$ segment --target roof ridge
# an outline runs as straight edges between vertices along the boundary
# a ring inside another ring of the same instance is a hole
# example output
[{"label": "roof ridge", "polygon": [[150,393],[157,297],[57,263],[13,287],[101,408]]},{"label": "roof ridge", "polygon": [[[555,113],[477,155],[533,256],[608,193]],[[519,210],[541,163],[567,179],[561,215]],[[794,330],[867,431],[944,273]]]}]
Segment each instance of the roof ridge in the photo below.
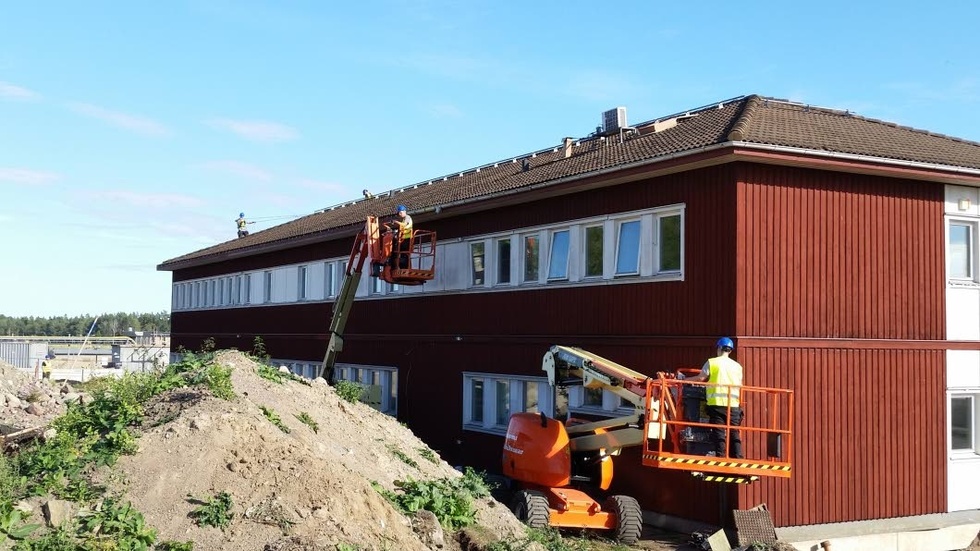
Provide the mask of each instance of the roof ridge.
[{"label": "roof ridge", "polygon": [[744,138],[753,115],[757,108],[760,102],[760,96],[754,94],[747,97],[743,105],[738,117],[727,135],[727,141],[742,141]]}]

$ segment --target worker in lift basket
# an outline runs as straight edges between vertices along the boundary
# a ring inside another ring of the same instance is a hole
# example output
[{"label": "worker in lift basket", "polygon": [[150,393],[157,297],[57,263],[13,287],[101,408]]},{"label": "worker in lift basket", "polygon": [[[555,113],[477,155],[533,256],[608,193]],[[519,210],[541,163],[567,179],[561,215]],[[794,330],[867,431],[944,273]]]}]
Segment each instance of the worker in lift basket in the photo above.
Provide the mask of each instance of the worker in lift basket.
[{"label": "worker in lift basket", "polygon": [[413,221],[411,217],[407,212],[407,207],[401,204],[397,206],[397,213],[396,218],[386,224],[391,231],[395,232],[392,236],[392,250],[388,262],[392,269],[407,268],[409,261],[409,251],[413,229]]},{"label": "worker in lift basket", "polygon": [[[699,374],[686,380],[697,382],[706,380],[709,384],[706,390],[706,407],[710,423],[725,426],[730,411],[730,425],[740,427],[743,417],[743,411],[740,404],[740,389],[743,383],[743,367],[729,356],[735,345],[729,337],[721,337],[716,344],[716,356],[707,360]],[[707,455],[725,457],[726,447],[726,429],[711,429],[712,441],[715,445],[715,450]],[[730,431],[731,439],[730,458],[743,458],[739,430],[733,429]]]}]

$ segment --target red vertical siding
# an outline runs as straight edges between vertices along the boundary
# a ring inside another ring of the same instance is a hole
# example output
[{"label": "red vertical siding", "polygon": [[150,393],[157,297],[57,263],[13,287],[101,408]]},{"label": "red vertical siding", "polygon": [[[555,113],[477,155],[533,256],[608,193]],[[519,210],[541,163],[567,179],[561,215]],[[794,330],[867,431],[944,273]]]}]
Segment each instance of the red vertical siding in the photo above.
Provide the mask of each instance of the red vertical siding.
[{"label": "red vertical siding", "polygon": [[740,164],[738,193],[737,326],[741,335],[905,339],[944,339],[944,319],[942,186],[928,183],[770,166]]},{"label": "red vertical siding", "polygon": [[[927,375],[944,371],[944,350],[856,349],[763,347],[740,347],[738,360],[744,364],[749,384],[791,388],[795,390],[794,432],[792,452],[793,476],[789,480],[768,479],[741,489],[740,506],[744,508],[767,502],[777,526],[797,525],[884,518],[942,512],[946,507],[944,378]],[[747,420],[759,419],[764,413],[764,405],[748,403],[746,407]]]}]

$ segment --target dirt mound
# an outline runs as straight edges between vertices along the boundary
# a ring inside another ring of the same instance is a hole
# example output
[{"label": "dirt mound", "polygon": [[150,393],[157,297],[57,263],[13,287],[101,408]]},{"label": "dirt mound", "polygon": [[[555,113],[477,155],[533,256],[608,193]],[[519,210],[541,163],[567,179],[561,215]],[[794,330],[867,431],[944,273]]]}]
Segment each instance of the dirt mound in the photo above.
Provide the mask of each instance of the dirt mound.
[{"label": "dirt mound", "polygon": [[7,434],[18,430],[45,426],[52,420],[65,412],[69,402],[88,399],[87,394],[76,391],[71,385],[45,380],[35,380],[31,371],[20,369],[0,361],[0,435]]},{"label": "dirt mound", "polygon": [[[216,362],[232,368],[232,382],[237,398],[227,401],[211,397],[207,391],[182,389],[159,395],[148,407],[139,453],[121,458],[118,465],[124,475],[118,489],[144,514],[147,524],[160,530],[158,540],[195,541],[195,549],[253,550],[260,549],[370,549],[425,550],[439,547],[418,537],[410,519],[396,509],[372,487],[372,482],[393,491],[397,480],[425,480],[461,476],[398,421],[363,404],[345,402],[322,379],[309,385],[294,381],[279,384],[259,376],[256,363],[239,352],[219,352]],[[188,515],[200,504],[191,498],[206,499],[225,491],[232,496],[234,518],[227,529],[197,527]],[[478,502],[478,523],[500,538],[517,538],[523,534],[523,527],[505,507],[489,498]],[[262,408],[277,415],[288,434],[271,422]],[[447,533],[444,549],[456,546]]]}]

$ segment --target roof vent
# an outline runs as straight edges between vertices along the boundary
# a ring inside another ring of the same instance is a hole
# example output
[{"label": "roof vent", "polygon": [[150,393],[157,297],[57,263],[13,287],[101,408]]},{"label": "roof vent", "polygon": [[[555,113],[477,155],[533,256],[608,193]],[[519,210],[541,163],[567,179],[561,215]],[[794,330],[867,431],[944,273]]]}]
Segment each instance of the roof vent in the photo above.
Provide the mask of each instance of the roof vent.
[{"label": "roof vent", "polygon": [[622,128],[627,127],[627,116],[625,107],[617,107],[617,108],[606,111],[602,114],[602,130],[603,134],[612,134],[617,132]]}]

